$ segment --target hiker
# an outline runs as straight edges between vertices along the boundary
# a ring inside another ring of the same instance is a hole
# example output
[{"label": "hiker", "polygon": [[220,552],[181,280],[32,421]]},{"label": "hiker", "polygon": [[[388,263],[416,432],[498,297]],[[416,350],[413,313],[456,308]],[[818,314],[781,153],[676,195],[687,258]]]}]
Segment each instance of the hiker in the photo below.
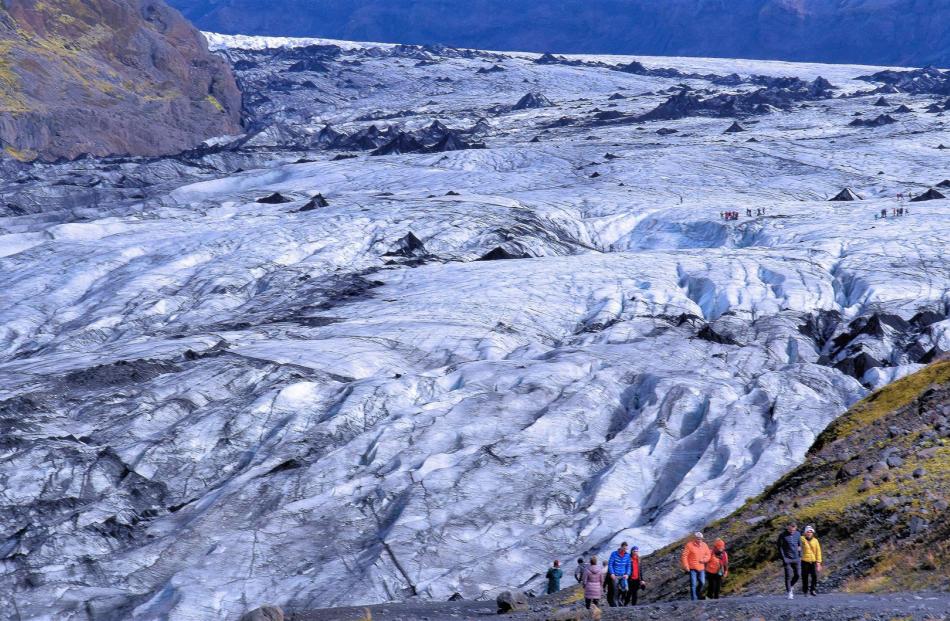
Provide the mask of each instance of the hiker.
[{"label": "hiker", "polygon": [[625,599],[622,603],[624,606],[637,605],[638,601],[638,592],[643,586],[642,570],[640,563],[639,550],[638,546],[631,547],[630,559],[631,565],[629,581]]},{"label": "hiker", "polygon": [[886,208],[882,208],[881,211],[881,218],[886,218],[887,215]]},{"label": "hiker", "polygon": [[584,558],[577,558],[577,565],[574,574],[575,579],[578,584],[582,583],[585,569],[584,564]]},{"label": "hiker", "polygon": [[705,584],[705,566],[711,555],[710,549],[704,541],[704,536],[702,532],[696,532],[691,540],[685,545],[681,555],[681,564],[684,570],[689,574],[690,584],[690,596],[693,601],[703,598],[703,591]]},{"label": "hiker", "polygon": [[801,564],[802,551],[801,536],[798,532],[796,523],[792,521],[786,525],[785,530],[780,533],[777,540],[777,545],[779,557],[783,564],[785,585],[788,599],[794,599],[793,587],[799,579],[801,571]]},{"label": "hiker", "polygon": [[818,575],[822,568],[822,553],[820,543],[815,534],[815,530],[813,526],[807,525],[804,531],[804,535],[801,539],[801,548],[802,552],[801,567],[801,575],[803,594],[817,596],[816,590]]},{"label": "hiker", "polygon": [[582,581],[586,608],[590,609],[592,604],[599,607],[601,598],[603,594],[603,588],[604,572],[602,568],[599,564],[596,556],[592,556],[584,574]]},{"label": "hiker", "polygon": [[719,599],[722,582],[724,578],[728,575],[728,554],[725,549],[725,542],[719,537],[714,543],[711,555],[705,566],[706,581],[707,587],[707,597],[710,599]]},{"label": "hiker", "polygon": [[553,565],[547,572],[546,576],[547,580],[547,588],[546,593],[549,594],[555,593],[560,590],[560,580],[563,574],[562,570],[560,568],[560,564],[559,560],[554,560]]},{"label": "hiker", "polygon": [[629,554],[627,553],[628,543],[624,540],[620,545],[618,549],[612,552],[609,558],[607,571],[608,573],[608,591],[607,596],[608,604],[612,607],[616,606],[618,601],[617,594],[619,590],[618,581],[625,580],[629,577],[631,568],[631,563]]}]

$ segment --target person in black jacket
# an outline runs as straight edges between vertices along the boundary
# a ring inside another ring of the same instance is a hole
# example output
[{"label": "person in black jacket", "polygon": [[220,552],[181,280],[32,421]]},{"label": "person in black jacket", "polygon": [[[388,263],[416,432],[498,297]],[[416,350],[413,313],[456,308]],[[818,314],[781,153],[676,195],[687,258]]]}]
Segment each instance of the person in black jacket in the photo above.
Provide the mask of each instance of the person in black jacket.
[{"label": "person in black jacket", "polygon": [[794,599],[793,587],[798,581],[801,574],[801,560],[802,556],[801,541],[801,536],[798,532],[796,523],[793,521],[788,523],[785,530],[779,534],[777,541],[778,555],[783,564],[784,571],[785,587],[788,599]]}]

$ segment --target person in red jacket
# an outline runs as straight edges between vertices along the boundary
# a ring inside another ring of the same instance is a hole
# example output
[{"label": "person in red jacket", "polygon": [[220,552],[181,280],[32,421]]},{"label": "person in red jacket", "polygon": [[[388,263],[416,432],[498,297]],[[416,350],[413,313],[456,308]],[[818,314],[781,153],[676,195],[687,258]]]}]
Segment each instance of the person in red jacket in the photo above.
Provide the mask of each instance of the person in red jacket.
[{"label": "person in red jacket", "polygon": [[690,580],[690,592],[691,600],[703,599],[703,591],[705,584],[705,567],[711,555],[710,549],[704,541],[704,536],[702,532],[696,532],[693,537],[684,547],[681,557],[681,565],[684,571],[688,573]]},{"label": "person in red jacket", "polygon": [[644,587],[643,574],[638,546],[633,546],[631,550],[631,568],[625,600],[621,604],[625,606],[637,605],[638,601],[638,593],[640,589]]},{"label": "person in red jacket", "polygon": [[708,599],[719,599],[722,582],[724,578],[728,575],[728,555],[726,551],[724,541],[720,538],[715,541],[713,546],[712,553],[705,567],[706,581],[707,587],[706,591]]}]

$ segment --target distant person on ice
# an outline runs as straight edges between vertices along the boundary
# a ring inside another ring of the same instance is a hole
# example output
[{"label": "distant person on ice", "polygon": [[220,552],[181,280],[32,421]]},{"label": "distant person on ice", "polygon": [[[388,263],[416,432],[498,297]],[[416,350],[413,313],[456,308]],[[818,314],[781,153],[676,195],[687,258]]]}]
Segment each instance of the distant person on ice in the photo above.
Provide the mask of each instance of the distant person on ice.
[{"label": "distant person on ice", "polygon": [[724,539],[718,538],[714,543],[711,556],[707,562],[705,568],[707,591],[707,597],[710,599],[719,599],[723,579],[728,575],[728,553],[726,552]]},{"label": "distant person on ice", "polygon": [[818,575],[822,568],[822,552],[820,543],[816,536],[814,527],[809,525],[804,529],[804,535],[801,539],[801,546],[802,554],[801,563],[802,594],[816,596],[816,591]]},{"label": "distant person on ice", "polygon": [[625,581],[629,578],[631,569],[631,560],[627,550],[629,544],[625,541],[620,544],[618,549],[611,553],[608,563],[608,591],[607,595],[608,603],[611,607],[617,606],[619,602],[626,597],[619,598],[620,586],[621,581]]},{"label": "distant person on ice", "polygon": [[590,609],[592,604],[599,607],[601,598],[603,595],[603,589],[604,573],[603,569],[598,563],[597,556],[592,556],[584,574],[582,583],[583,585],[586,609]]},{"label": "distant person on ice", "polygon": [[703,598],[703,591],[705,584],[705,567],[711,555],[710,549],[704,541],[704,536],[702,532],[695,532],[693,537],[684,547],[681,557],[681,564],[684,570],[689,575],[690,583],[690,596],[693,601]]},{"label": "distant person on ice", "polygon": [[559,560],[554,560],[553,565],[547,572],[546,576],[547,580],[547,588],[546,593],[550,594],[558,592],[560,589],[560,580],[563,574],[562,570],[560,568],[560,564]]},{"label": "distant person on ice", "polygon": [[802,544],[802,538],[797,529],[797,524],[793,521],[788,523],[784,531],[779,534],[777,541],[777,548],[779,557],[783,564],[785,585],[788,599],[794,599],[794,586],[798,581],[801,574]]},{"label": "distant person on ice", "polygon": [[578,584],[582,583],[585,570],[584,562],[584,558],[577,558],[577,565],[574,574],[575,579]]}]

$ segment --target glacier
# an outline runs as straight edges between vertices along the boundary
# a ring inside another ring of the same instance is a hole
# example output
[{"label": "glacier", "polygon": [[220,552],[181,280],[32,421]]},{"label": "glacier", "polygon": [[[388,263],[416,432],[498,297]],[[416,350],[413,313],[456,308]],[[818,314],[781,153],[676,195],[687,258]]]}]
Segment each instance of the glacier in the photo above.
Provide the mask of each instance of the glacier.
[{"label": "glacier", "polygon": [[[265,601],[293,610],[413,598],[488,597],[507,587],[538,588],[549,560],[608,550],[623,538],[649,552],[733,510],[800,462],[816,436],[855,400],[950,350],[950,201],[905,202],[950,176],[950,138],[937,93],[890,92],[864,77],[883,68],[719,59],[637,58],[647,69],[617,70],[635,58],[528,54],[208,34],[212,46],[233,62],[246,98],[249,132],[176,157],[91,159],[28,166],[6,162],[0,188],[0,474],[0,605],[21,619],[232,619]],[[787,77],[827,80],[835,89],[737,118],[745,132],[725,134],[735,117],[714,110],[662,120],[638,120],[677,93],[747,95]],[[876,118],[882,91],[891,105],[912,108],[887,127],[853,127],[854,117]],[[526,93],[543,94],[536,107],[514,109]],[[864,200],[828,202],[847,186]],[[424,140],[449,131],[452,139],[437,150]]]}]

